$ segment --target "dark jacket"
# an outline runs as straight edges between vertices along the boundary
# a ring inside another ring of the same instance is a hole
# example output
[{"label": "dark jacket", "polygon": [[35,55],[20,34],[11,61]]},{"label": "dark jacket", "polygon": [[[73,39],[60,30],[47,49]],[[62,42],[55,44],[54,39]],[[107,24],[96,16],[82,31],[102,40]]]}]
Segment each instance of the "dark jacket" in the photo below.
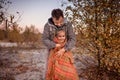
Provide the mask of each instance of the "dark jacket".
[{"label": "dark jacket", "polygon": [[63,25],[59,27],[55,26],[52,20],[52,18],[48,19],[48,22],[45,24],[43,33],[42,38],[43,42],[45,45],[46,46],[47,46],[49,50],[53,48],[55,48],[56,44],[57,43],[53,42],[53,39],[56,31],[60,29],[61,29],[65,30],[67,39],[68,40],[64,48],[65,48],[66,51],[71,50],[75,45],[75,40],[76,42],[75,36],[75,32],[74,34],[72,24],[64,19],[64,24]]}]

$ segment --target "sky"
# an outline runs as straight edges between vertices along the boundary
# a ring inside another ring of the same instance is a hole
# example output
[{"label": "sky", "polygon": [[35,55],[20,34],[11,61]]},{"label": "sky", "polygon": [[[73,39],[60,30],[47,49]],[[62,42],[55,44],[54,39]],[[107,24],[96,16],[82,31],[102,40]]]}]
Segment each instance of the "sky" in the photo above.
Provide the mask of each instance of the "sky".
[{"label": "sky", "polygon": [[[9,6],[8,10],[10,15],[11,14],[13,14],[17,17],[14,19],[18,19],[18,15],[19,17],[21,14],[21,18],[17,21],[19,25],[23,27],[23,29],[26,25],[30,26],[31,25],[35,25],[39,30],[41,33],[43,30],[44,26],[48,19],[49,18],[51,17],[51,11],[55,8],[61,8],[61,0],[9,0],[13,3]],[[18,12],[19,12],[19,14],[15,13]]]}]

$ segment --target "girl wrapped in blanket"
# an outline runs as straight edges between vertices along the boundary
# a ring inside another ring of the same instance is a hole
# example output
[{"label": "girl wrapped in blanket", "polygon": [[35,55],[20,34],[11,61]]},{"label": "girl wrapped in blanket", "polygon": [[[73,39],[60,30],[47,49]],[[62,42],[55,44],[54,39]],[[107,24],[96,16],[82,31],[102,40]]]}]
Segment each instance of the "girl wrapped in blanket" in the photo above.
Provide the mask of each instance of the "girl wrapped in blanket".
[{"label": "girl wrapped in blanket", "polygon": [[66,39],[66,35],[64,30],[59,30],[56,34],[53,40],[55,43],[59,44],[61,45],[50,50],[50,53],[48,61],[47,71],[46,76],[46,80],[79,80],[79,78],[75,68],[73,64],[73,60],[71,51],[67,51],[63,53],[59,53],[59,50],[63,48],[67,41]]}]

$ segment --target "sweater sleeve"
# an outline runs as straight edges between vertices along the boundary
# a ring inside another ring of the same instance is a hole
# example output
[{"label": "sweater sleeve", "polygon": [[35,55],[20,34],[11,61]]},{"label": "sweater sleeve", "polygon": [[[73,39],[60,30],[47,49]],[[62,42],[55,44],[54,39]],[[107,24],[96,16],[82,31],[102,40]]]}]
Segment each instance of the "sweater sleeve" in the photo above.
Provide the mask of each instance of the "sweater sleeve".
[{"label": "sweater sleeve", "polygon": [[56,44],[56,43],[50,40],[50,36],[49,32],[50,34],[49,29],[50,26],[48,26],[47,22],[44,27],[43,33],[42,36],[42,40],[45,46],[47,46],[48,50],[49,49],[55,48]]},{"label": "sweater sleeve", "polygon": [[68,27],[67,31],[68,30],[67,32],[68,38],[67,44],[66,42],[64,49],[65,48],[66,51],[68,51],[72,49],[75,45],[76,40],[75,35],[74,31],[73,33],[73,28],[71,23],[69,23],[67,27]]}]

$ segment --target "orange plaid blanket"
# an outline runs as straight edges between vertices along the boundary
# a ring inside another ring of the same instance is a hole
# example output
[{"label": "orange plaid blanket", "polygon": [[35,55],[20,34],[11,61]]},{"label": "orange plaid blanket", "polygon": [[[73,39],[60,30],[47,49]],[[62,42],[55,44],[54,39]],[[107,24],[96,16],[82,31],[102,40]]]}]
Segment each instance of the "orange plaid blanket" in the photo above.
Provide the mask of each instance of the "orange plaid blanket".
[{"label": "orange plaid blanket", "polygon": [[75,68],[73,64],[74,60],[73,62],[72,53],[70,51],[66,52],[60,57],[56,56],[56,52],[59,51],[63,46],[64,48],[65,43],[66,42],[62,43],[62,47],[51,49],[50,52],[48,63],[47,71],[46,76],[46,80],[79,80],[79,78]]}]

